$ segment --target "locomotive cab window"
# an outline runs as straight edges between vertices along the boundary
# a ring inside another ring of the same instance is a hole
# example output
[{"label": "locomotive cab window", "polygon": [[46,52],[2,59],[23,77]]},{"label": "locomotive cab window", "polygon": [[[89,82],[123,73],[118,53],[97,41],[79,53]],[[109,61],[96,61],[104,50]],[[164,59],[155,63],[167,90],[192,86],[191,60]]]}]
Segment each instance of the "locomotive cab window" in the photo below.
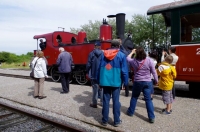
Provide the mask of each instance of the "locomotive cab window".
[{"label": "locomotive cab window", "polygon": [[181,41],[182,43],[186,43],[193,42],[191,43],[200,42],[200,18],[199,20],[200,16],[200,13],[194,13],[196,14],[191,14],[182,16],[181,19]]},{"label": "locomotive cab window", "polygon": [[41,51],[45,49],[46,47],[46,39],[45,38],[41,38],[40,40],[39,38],[39,46],[41,50]]},{"label": "locomotive cab window", "polygon": [[74,44],[76,44],[76,38],[74,37],[71,38],[71,43]]},{"label": "locomotive cab window", "polygon": [[58,36],[57,34],[56,41],[58,44],[58,46],[64,46],[64,44],[62,42],[62,38],[59,34]]}]

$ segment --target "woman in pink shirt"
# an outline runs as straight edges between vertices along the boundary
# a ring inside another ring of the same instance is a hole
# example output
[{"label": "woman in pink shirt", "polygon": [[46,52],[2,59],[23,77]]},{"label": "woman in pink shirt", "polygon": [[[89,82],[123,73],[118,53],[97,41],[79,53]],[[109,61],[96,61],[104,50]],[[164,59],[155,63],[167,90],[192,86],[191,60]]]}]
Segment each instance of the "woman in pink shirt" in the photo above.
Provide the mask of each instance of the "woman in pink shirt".
[{"label": "woman in pink shirt", "polygon": [[[151,86],[152,88],[151,74],[153,75],[156,85],[158,81],[158,77],[153,62],[150,58],[148,58],[143,48],[141,47],[136,48],[138,49],[133,49],[131,53],[127,56],[127,60],[130,64],[130,65],[134,70],[134,81],[132,89],[132,96],[130,101],[130,105],[127,111],[127,115],[132,116],[133,116],[138,98],[141,92],[143,92],[144,97],[146,105],[149,121],[150,123],[154,123],[155,117],[154,112],[154,108],[153,103],[151,99]],[[135,58],[131,58],[132,54],[136,54]]]}]

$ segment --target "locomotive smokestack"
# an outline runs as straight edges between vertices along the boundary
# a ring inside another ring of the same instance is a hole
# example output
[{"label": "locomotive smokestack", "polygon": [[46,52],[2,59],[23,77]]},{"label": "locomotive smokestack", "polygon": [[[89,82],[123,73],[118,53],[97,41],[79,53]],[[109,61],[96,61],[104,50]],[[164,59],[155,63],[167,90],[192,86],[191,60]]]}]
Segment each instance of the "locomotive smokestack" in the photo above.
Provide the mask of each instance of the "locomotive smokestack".
[{"label": "locomotive smokestack", "polygon": [[124,40],[125,26],[125,14],[123,13],[118,13],[120,14],[116,14],[116,26],[117,32],[116,33],[117,37],[119,37],[123,40]]},{"label": "locomotive smokestack", "polygon": [[117,37],[119,37],[123,40],[124,40],[125,26],[125,14],[123,13],[119,13],[115,15],[110,15],[106,17],[113,18],[111,17],[116,17],[116,28],[117,32],[116,33]]}]

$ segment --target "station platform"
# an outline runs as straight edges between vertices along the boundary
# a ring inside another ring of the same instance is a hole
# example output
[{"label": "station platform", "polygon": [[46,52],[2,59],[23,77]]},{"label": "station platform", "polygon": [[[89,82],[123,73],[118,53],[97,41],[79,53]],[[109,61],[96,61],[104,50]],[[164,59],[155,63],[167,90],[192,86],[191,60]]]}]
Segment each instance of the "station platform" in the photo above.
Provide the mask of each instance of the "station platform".
[{"label": "station platform", "polygon": [[[123,131],[127,132],[156,131],[177,131],[177,129],[182,129],[179,131],[196,131],[200,130],[200,103],[199,99],[192,99],[181,97],[177,97],[173,105],[173,113],[169,116],[161,114],[161,110],[166,107],[165,106],[162,101],[162,98],[160,94],[154,95],[153,103],[154,103],[156,119],[154,124],[150,124],[148,121],[145,102],[140,98],[144,97],[141,95],[138,100],[135,115],[132,117],[127,116],[126,112],[129,106],[131,97],[131,90],[129,97],[124,97],[125,93],[122,89],[120,97],[121,107],[121,116],[122,124],[118,127],[113,127],[112,100],[110,102],[110,106],[109,119],[108,126],[105,127],[101,125],[102,111],[102,106],[98,105],[98,108],[92,108],[88,105],[92,102],[92,87],[88,86],[81,85],[75,84],[70,84],[70,92],[67,94],[60,94],[60,91],[62,91],[61,84],[55,82],[45,81],[44,88],[44,93],[47,98],[43,99],[37,99],[33,98],[33,91],[34,81],[32,80],[16,78],[6,77],[0,76],[0,102],[9,105],[32,112],[40,116],[43,116],[56,121],[60,122],[65,123],[74,127],[74,126],[84,131],[93,131],[97,132],[104,131]],[[0,72],[8,72],[17,74],[22,75],[29,75],[30,71],[16,71],[11,70],[7,71],[0,69]],[[191,113],[193,109],[196,113],[196,117]],[[181,123],[176,121],[177,120],[181,121]],[[192,119],[188,117],[193,116]],[[103,128],[110,128],[106,129]]]}]

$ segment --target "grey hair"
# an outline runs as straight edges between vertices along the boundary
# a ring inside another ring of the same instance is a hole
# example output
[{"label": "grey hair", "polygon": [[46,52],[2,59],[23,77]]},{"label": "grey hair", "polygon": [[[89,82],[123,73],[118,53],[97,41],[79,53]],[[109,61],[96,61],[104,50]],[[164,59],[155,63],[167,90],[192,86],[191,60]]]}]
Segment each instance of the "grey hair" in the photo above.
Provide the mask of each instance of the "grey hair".
[{"label": "grey hair", "polygon": [[119,47],[120,43],[119,39],[113,39],[111,42],[111,47]]},{"label": "grey hair", "polygon": [[61,52],[62,52],[66,50],[62,47],[60,47],[59,50]]}]

